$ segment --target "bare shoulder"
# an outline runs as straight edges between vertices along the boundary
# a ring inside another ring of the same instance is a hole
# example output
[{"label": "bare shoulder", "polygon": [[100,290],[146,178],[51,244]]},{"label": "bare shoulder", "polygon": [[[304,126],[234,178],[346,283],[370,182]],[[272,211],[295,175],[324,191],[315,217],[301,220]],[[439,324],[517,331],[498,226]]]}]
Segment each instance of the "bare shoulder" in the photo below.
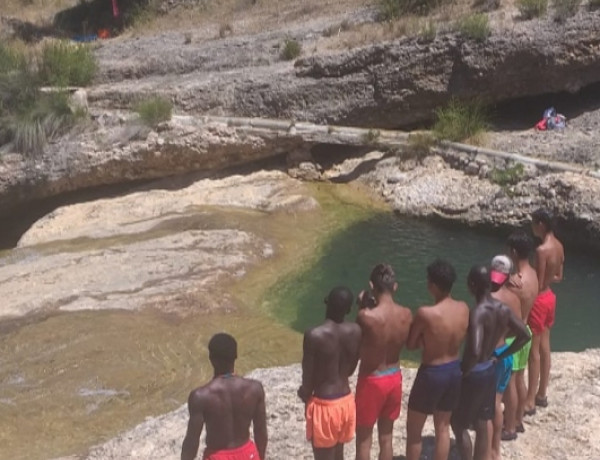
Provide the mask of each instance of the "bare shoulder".
[{"label": "bare shoulder", "polygon": [[355,322],[351,322],[345,321],[342,325],[343,330],[345,334],[351,335],[356,336],[354,335],[359,335],[361,334],[361,330],[360,326],[356,323]]},{"label": "bare shoulder", "polygon": [[260,396],[264,395],[264,389],[263,384],[259,381],[255,379],[246,378],[242,378],[245,387],[254,394],[258,396]]},{"label": "bare shoulder", "polygon": [[209,387],[208,389],[209,384],[202,386],[197,388],[191,391],[188,397],[188,406],[190,411],[200,408],[203,404],[207,397],[209,392]]},{"label": "bare shoulder", "polygon": [[412,311],[408,308],[398,304],[399,310],[399,316],[401,316],[403,321],[412,322],[413,316]]}]

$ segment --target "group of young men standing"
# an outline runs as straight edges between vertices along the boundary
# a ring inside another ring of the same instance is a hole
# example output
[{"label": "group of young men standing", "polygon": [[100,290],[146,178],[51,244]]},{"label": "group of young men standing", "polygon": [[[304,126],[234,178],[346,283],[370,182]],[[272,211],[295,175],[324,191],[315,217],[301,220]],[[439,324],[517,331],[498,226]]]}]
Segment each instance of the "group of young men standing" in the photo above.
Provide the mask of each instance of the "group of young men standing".
[{"label": "group of young men standing", "polygon": [[[413,316],[410,310],[395,303],[393,296],[398,287],[392,266],[380,263],[370,272],[370,291],[362,291],[358,297],[359,309],[356,322],[343,321],[353,305],[353,295],[347,287],[335,287],[325,299],[326,318],[323,324],[306,331],[303,344],[302,382],[297,394],[305,404],[306,436],[312,445],[315,459],[343,460],[343,446],[356,436],[356,460],[370,460],[374,426],[378,425],[379,460],[392,460],[393,427],[400,414],[402,395],[402,374],[398,364],[402,348],[422,350],[421,363],[408,402],[406,460],[419,460],[422,448],[421,434],[427,417],[432,414],[435,430],[435,460],[447,460],[450,449],[450,428],[454,433],[457,447],[464,460],[500,459],[500,440],[514,440],[519,432],[524,432],[523,415],[534,415],[536,406],[546,407],[550,363],[550,329],[554,322],[555,297],[549,285],[561,280],[564,258],[563,245],[554,237],[551,216],[541,209],[532,215],[532,232],[543,240],[536,252],[535,269],[528,263],[533,240],[523,231],[514,232],[508,239],[509,256],[497,255],[489,266],[473,266],[466,281],[476,306],[470,310],[466,303],[452,298],[451,291],[456,278],[454,267],[440,258],[427,267],[427,284],[434,301],[432,306],[421,306]],[[188,402],[190,418],[181,456],[182,460],[196,458],[203,424],[207,425],[205,460],[264,460],[267,442],[266,415],[264,390],[259,382],[234,376],[233,367],[237,352],[235,340],[227,334],[216,334],[209,344],[210,359],[215,371],[213,381],[191,392]],[[360,362],[356,394],[352,394],[349,379]],[[253,423],[255,444],[249,438],[249,425]],[[523,370],[530,368],[528,389]],[[468,432],[475,429],[474,447]],[[459,359],[460,347],[464,343],[463,357]]]}]

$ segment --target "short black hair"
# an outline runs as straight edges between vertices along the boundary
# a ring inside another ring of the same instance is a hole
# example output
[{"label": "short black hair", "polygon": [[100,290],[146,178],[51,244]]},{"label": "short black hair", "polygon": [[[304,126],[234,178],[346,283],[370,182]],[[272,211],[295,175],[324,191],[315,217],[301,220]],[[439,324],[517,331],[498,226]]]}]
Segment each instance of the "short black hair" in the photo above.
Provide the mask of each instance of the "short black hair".
[{"label": "short black hair", "polygon": [[427,276],[428,280],[444,292],[450,292],[456,279],[456,273],[454,267],[447,261],[438,258],[427,267]]},{"label": "short black hair", "polygon": [[353,301],[353,295],[349,288],[342,286],[337,286],[331,290],[325,300],[327,308],[328,317],[332,317],[334,319],[342,320],[351,308]]},{"label": "short black hair", "polygon": [[517,230],[510,234],[507,240],[507,244],[509,248],[515,251],[517,255],[520,260],[528,259],[531,252],[533,248],[533,241],[531,237],[523,230]]},{"label": "short black hair", "polygon": [[541,208],[531,213],[532,221],[536,224],[543,223],[547,231],[553,231],[554,223],[554,217],[547,209]]},{"label": "short black hair", "polygon": [[353,295],[349,288],[342,286],[337,286],[330,291],[326,299],[326,305],[341,309],[351,307],[353,300]]},{"label": "short black hair", "polygon": [[210,340],[208,345],[209,355],[210,359],[220,361],[227,363],[233,363],[237,357],[237,342],[231,335],[224,333],[216,333]]},{"label": "short black hair", "polygon": [[379,292],[394,292],[394,286],[396,282],[395,273],[391,265],[382,263],[375,266],[372,271],[370,276],[370,280],[373,285],[374,289]]},{"label": "short black hair", "polygon": [[490,290],[491,286],[491,281],[489,272],[488,268],[484,265],[474,265],[471,269],[468,275],[468,281],[469,285],[473,285],[479,292],[486,290]]}]

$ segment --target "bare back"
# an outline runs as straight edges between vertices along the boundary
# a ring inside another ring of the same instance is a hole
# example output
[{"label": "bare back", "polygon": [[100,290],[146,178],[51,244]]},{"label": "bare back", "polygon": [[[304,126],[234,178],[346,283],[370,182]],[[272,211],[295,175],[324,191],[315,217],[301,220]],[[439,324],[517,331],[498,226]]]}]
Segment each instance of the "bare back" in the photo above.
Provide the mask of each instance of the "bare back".
[{"label": "bare back", "polygon": [[562,243],[555,237],[553,233],[548,233],[543,242],[536,250],[536,269],[538,277],[539,287],[539,293],[543,292],[549,288],[552,283],[561,281],[563,276],[564,250]]},{"label": "bare back", "polygon": [[518,282],[513,284],[512,283],[508,285],[509,289],[519,298],[521,305],[521,320],[526,321],[528,317],[539,290],[539,285],[536,271],[531,266],[528,261],[519,263],[519,271],[516,276]]},{"label": "bare back", "polygon": [[338,323],[328,320],[323,324],[306,332],[305,339],[303,365],[303,386],[307,386],[306,390],[318,397],[330,397],[334,395],[340,395],[349,393],[350,389],[348,380],[355,370],[358,362],[361,337],[360,327],[355,323],[346,322]]},{"label": "bare back", "polygon": [[[491,296],[495,299],[501,302],[505,305],[508,306],[514,315],[521,319],[522,312],[521,309],[521,303],[519,297],[514,293],[505,285],[501,287],[498,291],[492,293]],[[502,346],[505,342],[505,335],[500,337],[499,341],[496,346]]]},{"label": "bare back", "polygon": [[490,359],[498,344],[503,342],[503,338],[509,333],[517,337],[510,348],[517,350],[529,339],[529,335],[521,319],[513,313],[509,307],[487,294],[470,313],[466,344],[463,359],[463,372],[467,372],[476,364]]},{"label": "bare back", "polygon": [[380,302],[375,308],[360,310],[357,319],[362,331],[362,340],[360,350],[360,362],[359,375],[367,375],[377,371],[381,371],[397,365],[399,360],[400,353],[408,337],[412,316],[410,310],[395,303],[390,300]]},{"label": "bare back", "polygon": [[234,449],[241,446],[248,441],[250,424],[263,416],[265,411],[264,391],[262,385],[257,381],[235,376],[221,376],[215,378],[206,385],[193,391],[189,402],[191,419],[196,411],[200,412],[206,425],[206,445],[209,450]]},{"label": "bare back", "polygon": [[409,341],[411,348],[422,347],[422,363],[428,365],[437,365],[447,363],[458,359],[461,344],[465,338],[469,322],[469,309],[466,303],[448,297],[434,306],[426,306],[419,308],[412,325]]}]

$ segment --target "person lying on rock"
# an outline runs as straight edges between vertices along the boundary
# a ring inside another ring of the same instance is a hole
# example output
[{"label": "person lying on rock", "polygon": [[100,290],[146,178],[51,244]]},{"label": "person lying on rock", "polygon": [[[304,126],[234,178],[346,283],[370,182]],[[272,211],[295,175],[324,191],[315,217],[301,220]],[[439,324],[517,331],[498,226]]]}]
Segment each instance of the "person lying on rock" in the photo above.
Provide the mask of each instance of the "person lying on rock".
[{"label": "person lying on rock", "polygon": [[344,445],[354,438],[356,426],[356,407],[349,383],[349,378],[354,372],[358,363],[361,335],[360,327],[356,323],[344,321],[344,317],[351,311],[354,296],[346,286],[333,288],[325,299],[326,311],[325,320],[321,325],[307,330],[304,335],[302,370],[302,384],[298,391],[298,395],[306,405],[306,439],[311,441],[315,460],[342,460]]},{"label": "person lying on rock", "polygon": [[[181,460],[193,460],[198,452],[200,435],[206,423],[206,447],[203,460],[264,460],[268,440],[266,420],[265,395],[262,383],[234,375],[234,364],[237,357],[237,343],[231,335],[220,333],[213,336],[209,342],[209,358],[214,370],[214,377],[209,383],[192,391],[188,397],[189,420],[187,431],[182,447]],[[250,438],[249,429],[252,423],[256,445]]]},{"label": "person lying on rock", "polygon": [[[463,460],[490,460],[492,456],[491,440],[492,430],[492,423],[495,413],[496,387],[496,363],[522,348],[530,338],[529,334],[522,321],[505,305],[491,296],[491,282],[489,270],[484,266],[475,266],[470,269],[467,282],[470,293],[475,297],[476,305],[470,312],[469,323],[461,367],[463,374],[459,403],[451,418],[451,425],[454,432],[458,449]],[[514,342],[502,351],[495,354],[497,343],[507,334],[516,336]],[[468,430],[473,427],[476,433],[474,450]]]},{"label": "person lying on rock", "polygon": [[450,263],[439,259],[427,266],[427,287],[435,302],[433,306],[424,306],[419,308],[413,320],[407,345],[409,349],[422,348],[421,364],[412,388],[408,404],[406,460],[419,460],[422,448],[422,430],[428,415],[433,415],[435,431],[435,449],[433,460],[448,460],[450,448],[450,420],[452,411],[456,409],[459,401],[462,376],[459,357],[460,347],[466,335],[469,321],[469,308],[465,302],[454,300],[451,295],[451,290],[456,278],[455,270]]}]

